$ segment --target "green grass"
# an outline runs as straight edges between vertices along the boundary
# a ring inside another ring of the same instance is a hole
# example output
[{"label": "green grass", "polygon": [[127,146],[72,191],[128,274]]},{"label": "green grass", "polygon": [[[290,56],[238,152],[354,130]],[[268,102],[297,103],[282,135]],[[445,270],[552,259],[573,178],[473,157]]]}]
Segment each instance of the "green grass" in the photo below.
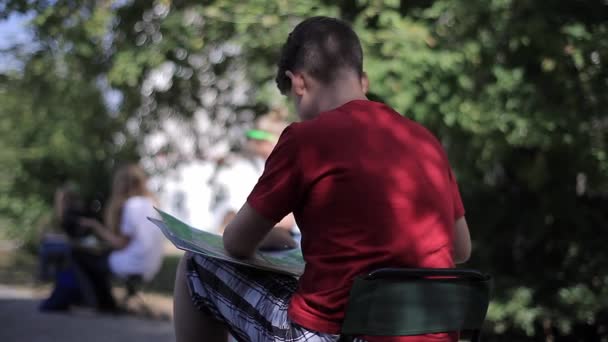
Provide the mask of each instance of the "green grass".
[{"label": "green grass", "polygon": [[18,249],[13,251],[0,253],[0,283],[10,285],[29,285],[33,284],[36,278],[38,267],[37,256],[22,249]]},{"label": "green grass", "polygon": [[155,292],[163,294],[167,294],[172,295],[177,266],[182,255],[166,255],[164,259],[160,270],[157,274],[152,281],[145,285],[145,291]]}]

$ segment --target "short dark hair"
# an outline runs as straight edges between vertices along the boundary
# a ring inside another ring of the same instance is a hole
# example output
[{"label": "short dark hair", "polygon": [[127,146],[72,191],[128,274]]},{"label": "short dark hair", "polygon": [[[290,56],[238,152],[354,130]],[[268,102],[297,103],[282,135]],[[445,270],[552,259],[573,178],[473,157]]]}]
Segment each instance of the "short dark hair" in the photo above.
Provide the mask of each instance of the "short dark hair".
[{"label": "short dark hair", "polygon": [[349,69],[356,72],[359,76],[363,76],[363,54],[360,42],[358,37],[349,24],[339,19],[319,16],[309,18],[297,25],[289,35],[286,42],[283,46],[279,60],[276,79],[277,86],[283,95],[288,94],[291,88],[291,80],[285,75],[285,71],[304,71],[322,83],[329,84],[338,77],[338,73]]}]

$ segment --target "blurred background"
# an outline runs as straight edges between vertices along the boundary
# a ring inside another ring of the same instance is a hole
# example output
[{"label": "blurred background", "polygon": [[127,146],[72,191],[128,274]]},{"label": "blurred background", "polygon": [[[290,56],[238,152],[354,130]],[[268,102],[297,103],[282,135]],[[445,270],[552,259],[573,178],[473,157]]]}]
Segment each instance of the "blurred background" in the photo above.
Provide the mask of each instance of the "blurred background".
[{"label": "blurred background", "polygon": [[201,229],[213,230],[212,208],[219,191],[213,187],[214,170],[244,144],[244,132],[253,126],[255,118],[275,108],[284,108],[287,120],[295,120],[293,112],[274,85],[275,59],[288,33],[303,18],[315,15],[337,16],[351,22],[362,41],[372,98],[386,103],[429,128],[444,143],[460,185],[475,246],[468,266],[490,272],[495,278],[495,288],[485,330],[486,341],[608,341],[608,42],[608,2],[604,0],[477,0],[209,1],[138,1],[4,0],[0,2],[0,315],[0,341],[70,340],[62,334],[84,337],[70,332],[88,325],[106,340],[171,341],[170,298],[178,253],[168,246],[162,269],[146,287],[144,295],[158,313],[152,317],[123,316],[119,319],[80,313],[59,316],[37,314],[35,300],[49,291],[49,284],[36,278],[40,236],[51,217],[55,190],[68,182],[76,184],[88,210],[96,214],[108,200],[112,173],[121,162],[137,161],[150,176],[150,185],[162,208]]}]

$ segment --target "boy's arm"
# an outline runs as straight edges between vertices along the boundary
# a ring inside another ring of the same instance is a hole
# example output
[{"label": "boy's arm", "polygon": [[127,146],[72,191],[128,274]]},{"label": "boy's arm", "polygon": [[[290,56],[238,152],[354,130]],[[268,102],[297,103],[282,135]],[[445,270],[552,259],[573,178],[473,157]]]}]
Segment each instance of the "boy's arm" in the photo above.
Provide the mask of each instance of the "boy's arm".
[{"label": "boy's arm", "polygon": [[[291,227],[295,226],[295,221],[291,213],[272,228],[265,236],[262,242],[258,245],[258,249],[277,250],[289,249],[297,247],[297,244],[291,235]],[[231,221],[235,218],[236,214],[234,211],[229,211],[225,216],[220,230],[220,234],[224,234],[225,229]]]},{"label": "boy's arm", "polygon": [[458,264],[466,262],[469,258],[471,254],[471,243],[469,230],[468,225],[464,216],[460,217],[462,218],[457,219],[454,225],[454,243],[453,256],[454,262]]},{"label": "boy's arm", "polygon": [[246,258],[252,256],[260,243],[275,225],[279,221],[292,212],[299,200],[302,188],[301,183],[301,168],[297,159],[300,145],[293,124],[284,130],[277,144],[267,160],[263,174],[249,196],[246,203],[239,211],[226,228],[223,236],[224,246],[227,252],[235,257]]},{"label": "boy's arm", "polygon": [[280,250],[296,248],[297,244],[293,237],[291,233],[292,229],[295,225],[295,219],[292,213],[290,213],[277,223],[271,231],[267,234],[265,238],[258,247],[259,249],[274,250]]},{"label": "boy's arm", "polygon": [[265,237],[261,243],[257,246],[261,250],[266,250],[270,251],[275,250],[283,250],[296,248],[297,244],[289,230],[278,226],[275,226]]},{"label": "boy's arm", "polygon": [[270,231],[274,227],[275,223],[267,219],[261,215],[254,209],[250,205],[246,203],[239,211],[234,218],[227,226],[223,235],[224,249],[232,256],[238,258],[247,258],[253,256],[257,248],[260,243]]}]

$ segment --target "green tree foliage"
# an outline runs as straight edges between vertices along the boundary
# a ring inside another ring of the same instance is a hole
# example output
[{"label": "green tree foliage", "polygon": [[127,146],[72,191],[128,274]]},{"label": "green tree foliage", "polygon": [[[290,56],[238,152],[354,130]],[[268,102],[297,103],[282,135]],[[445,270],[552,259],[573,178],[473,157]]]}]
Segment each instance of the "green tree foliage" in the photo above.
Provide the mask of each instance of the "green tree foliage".
[{"label": "green tree foliage", "polygon": [[[3,228],[0,237],[22,240],[31,239],[47,220],[55,190],[69,181],[78,184],[87,203],[94,197],[101,199],[107,195],[109,174],[115,163],[136,158],[136,140],[125,128],[125,122],[128,117],[106,105],[104,90],[108,88],[104,78],[99,43],[103,34],[103,18],[97,14],[84,20],[58,3],[58,7],[41,8],[32,21],[35,37],[33,52],[24,55],[18,46],[14,51],[22,63],[22,68],[15,70],[7,70],[0,77],[0,110],[2,117],[0,124],[0,137],[2,168],[0,176],[0,224]],[[58,25],[59,19],[72,23],[62,28]]]},{"label": "green tree foliage", "polygon": [[[527,336],[578,336],[579,340],[598,340],[598,331],[607,329],[608,261],[603,248],[606,243],[608,175],[607,137],[608,123],[608,6],[605,1],[426,0],[404,1],[347,0],[339,1],[82,1],[11,1],[6,3],[2,13],[33,11],[38,53],[28,59],[21,73],[3,79],[1,110],[12,115],[5,129],[16,134],[8,144],[18,167],[14,173],[25,175],[20,184],[9,177],[8,186],[19,190],[2,199],[8,203],[18,192],[25,203],[36,193],[37,204],[48,198],[48,174],[22,171],[46,162],[77,177],[84,170],[73,165],[87,165],[96,171],[102,160],[121,151],[110,137],[129,119],[136,118],[145,134],[167,115],[189,120],[202,108],[212,121],[228,127],[271,104],[278,97],[273,84],[275,58],[288,32],[303,17],[322,14],[342,17],[351,22],[361,37],[366,56],[365,65],[374,94],[407,116],[426,125],[443,140],[458,176],[474,240],[475,253],[471,264],[496,275],[495,299],[489,314],[489,330],[495,340],[523,339]],[[113,115],[100,100],[103,92],[93,80],[101,80],[122,93],[124,100]],[[168,71],[170,83],[155,86],[150,77],[160,70]],[[250,84],[240,102],[227,95],[243,84]],[[35,94],[29,90],[38,79],[44,80],[50,89]],[[41,145],[27,145],[34,136]],[[50,148],[63,139],[62,149]],[[90,128],[108,124],[105,131]],[[40,70],[35,68],[40,59],[45,61]],[[83,132],[68,129],[79,124]]]}]

